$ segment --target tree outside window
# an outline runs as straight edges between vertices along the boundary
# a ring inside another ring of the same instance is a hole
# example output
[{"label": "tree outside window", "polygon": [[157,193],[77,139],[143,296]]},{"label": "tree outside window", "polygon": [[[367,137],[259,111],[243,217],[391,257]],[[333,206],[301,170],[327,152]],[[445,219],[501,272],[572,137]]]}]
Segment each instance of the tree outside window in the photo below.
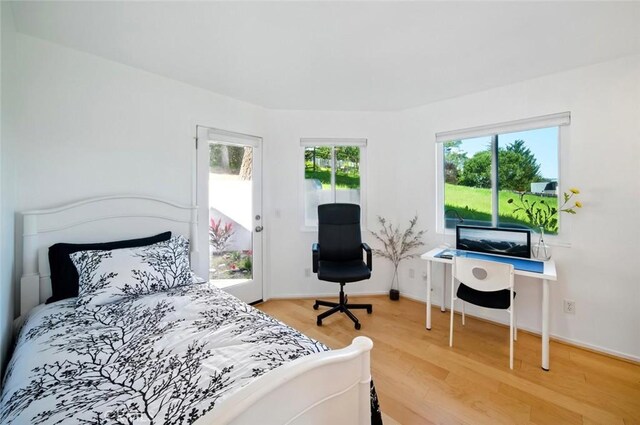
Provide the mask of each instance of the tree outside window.
[{"label": "tree outside window", "polygon": [[[444,171],[444,219],[446,228],[454,228],[456,224],[526,228],[534,227],[525,214],[516,210],[507,200],[523,193],[527,202],[543,202],[558,207],[558,127],[553,127],[506,134],[499,134],[475,138],[443,142]],[[546,232],[554,234],[559,230],[557,224],[544,228]]]},{"label": "tree outside window", "polygon": [[362,146],[353,146],[317,145],[317,146],[304,146],[304,226],[317,226],[317,206],[321,204],[339,202],[361,204],[361,166]]}]

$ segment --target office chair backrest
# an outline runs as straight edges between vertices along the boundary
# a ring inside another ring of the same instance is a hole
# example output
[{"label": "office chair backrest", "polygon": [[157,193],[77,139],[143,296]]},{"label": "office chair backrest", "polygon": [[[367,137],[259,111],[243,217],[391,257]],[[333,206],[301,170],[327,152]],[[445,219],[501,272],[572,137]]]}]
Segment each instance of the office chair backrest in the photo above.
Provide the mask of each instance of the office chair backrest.
[{"label": "office chair backrest", "polygon": [[359,259],[362,260],[361,236],[360,223],[360,206],[355,204],[333,203],[331,204],[323,204],[318,206],[318,241],[320,248],[320,261],[351,261]]},{"label": "office chair backrest", "polygon": [[512,288],[514,279],[514,270],[513,265],[509,264],[461,257],[454,257],[454,265],[453,270],[454,276],[457,280],[474,289],[479,291],[488,292]]}]

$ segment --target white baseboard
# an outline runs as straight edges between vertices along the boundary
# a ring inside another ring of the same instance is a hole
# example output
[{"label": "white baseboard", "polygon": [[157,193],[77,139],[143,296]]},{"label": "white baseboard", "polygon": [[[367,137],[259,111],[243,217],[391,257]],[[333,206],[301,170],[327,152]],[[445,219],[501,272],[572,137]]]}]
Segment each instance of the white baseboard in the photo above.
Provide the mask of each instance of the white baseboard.
[{"label": "white baseboard", "polygon": [[[604,347],[574,339],[563,337],[556,334],[550,334],[550,339],[588,350],[631,361],[636,363],[640,363],[640,356],[636,356],[631,354],[609,349]],[[467,313],[466,316],[509,327],[508,321],[502,321],[474,315]],[[518,330],[522,330],[537,336],[541,336],[541,330],[523,326],[518,326]],[[419,298],[403,294],[401,296],[418,302],[425,303],[425,301]],[[432,306],[440,308],[439,304],[432,301]]]},{"label": "white baseboard", "polygon": [[640,356],[636,356],[629,354],[610,349],[596,345],[573,339],[566,338],[551,334],[551,338],[558,341],[571,345],[589,350],[595,352],[603,353],[613,357],[619,358],[637,363],[640,363]]}]

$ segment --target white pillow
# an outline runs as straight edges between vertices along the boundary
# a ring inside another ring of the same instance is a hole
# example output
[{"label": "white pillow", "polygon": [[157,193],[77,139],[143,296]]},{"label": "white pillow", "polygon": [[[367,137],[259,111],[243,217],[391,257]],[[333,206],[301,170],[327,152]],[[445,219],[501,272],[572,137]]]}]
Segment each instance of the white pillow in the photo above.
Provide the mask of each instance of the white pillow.
[{"label": "white pillow", "polygon": [[106,251],[97,250],[77,252],[69,255],[79,274],[79,293],[77,305],[104,305],[125,298],[130,298],[174,288],[192,283],[192,277],[189,260],[189,241],[182,236],[177,236],[166,241],[147,246]]}]

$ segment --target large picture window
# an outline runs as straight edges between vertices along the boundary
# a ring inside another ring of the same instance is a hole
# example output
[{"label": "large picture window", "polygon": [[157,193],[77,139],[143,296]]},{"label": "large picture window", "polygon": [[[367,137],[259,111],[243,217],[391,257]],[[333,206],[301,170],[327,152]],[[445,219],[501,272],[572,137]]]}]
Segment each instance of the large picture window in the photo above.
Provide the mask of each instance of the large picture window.
[{"label": "large picture window", "polygon": [[359,204],[364,209],[362,192],[364,181],[363,177],[364,155],[367,140],[361,139],[302,139],[301,144],[304,151],[304,184],[303,189],[304,207],[304,227],[317,227],[317,206],[326,203],[350,203]]},{"label": "large picture window", "polygon": [[[458,224],[533,229],[532,219],[522,210],[517,211],[517,203],[523,202],[557,209],[559,189],[559,142],[560,126],[569,123],[561,116],[545,117],[540,123],[535,121],[501,125],[490,128],[452,132],[448,136],[460,135],[464,137],[449,137],[438,135],[441,154],[441,194],[441,218],[444,229],[453,229]],[[546,226],[545,232],[556,235],[559,231],[559,221],[553,221]],[[524,129],[528,124],[531,129]]]}]

